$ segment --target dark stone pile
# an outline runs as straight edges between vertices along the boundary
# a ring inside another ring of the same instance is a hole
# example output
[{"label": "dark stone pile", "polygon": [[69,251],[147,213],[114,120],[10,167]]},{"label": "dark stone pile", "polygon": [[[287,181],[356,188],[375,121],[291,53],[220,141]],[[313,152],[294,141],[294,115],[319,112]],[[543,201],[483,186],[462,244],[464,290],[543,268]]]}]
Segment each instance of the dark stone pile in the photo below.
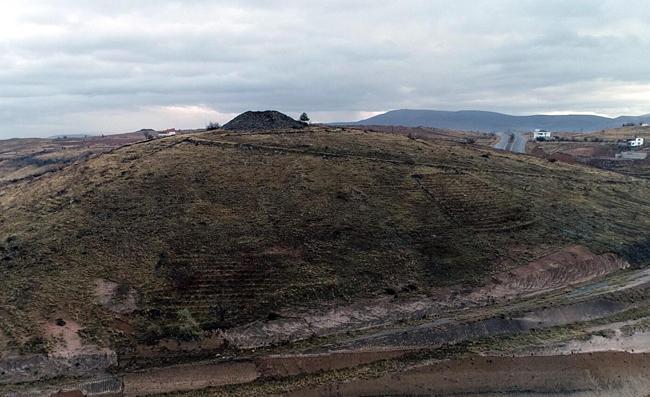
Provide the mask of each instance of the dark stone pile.
[{"label": "dark stone pile", "polygon": [[299,129],[303,128],[307,125],[284,114],[277,111],[248,111],[241,114],[223,126],[223,130],[240,131],[263,131],[281,129]]}]

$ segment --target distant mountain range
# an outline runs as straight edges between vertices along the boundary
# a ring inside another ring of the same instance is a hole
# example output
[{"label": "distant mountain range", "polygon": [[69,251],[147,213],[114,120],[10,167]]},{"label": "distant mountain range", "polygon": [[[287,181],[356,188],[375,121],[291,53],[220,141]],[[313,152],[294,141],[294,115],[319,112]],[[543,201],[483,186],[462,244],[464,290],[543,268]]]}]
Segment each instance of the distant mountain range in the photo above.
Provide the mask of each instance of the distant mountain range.
[{"label": "distant mountain range", "polygon": [[590,115],[542,115],[516,116],[493,112],[483,111],[455,111],[413,110],[405,109],[401,110],[395,110],[363,120],[351,123],[341,123],[351,125],[389,125],[413,127],[419,126],[469,131],[491,132],[506,131],[530,131],[536,129],[543,129],[551,131],[578,132],[590,132],[619,127],[627,123],[650,123],[650,114],[642,116],[624,116],[612,118]]},{"label": "distant mountain range", "polygon": [[49,139],[69,138],[78,138],[95,137],[98,135],[94,134],[86,134],[79,133],[75,134],[61,134],[50,136]]}]

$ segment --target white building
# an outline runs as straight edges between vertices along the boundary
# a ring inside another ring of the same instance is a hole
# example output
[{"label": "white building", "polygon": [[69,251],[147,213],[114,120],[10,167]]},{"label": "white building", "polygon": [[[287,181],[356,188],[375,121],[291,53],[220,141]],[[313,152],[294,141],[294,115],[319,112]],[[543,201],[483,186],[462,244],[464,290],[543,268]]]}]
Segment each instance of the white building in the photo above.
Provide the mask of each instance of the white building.
[{"label": "white building", "polygon": [[648,123],[641,123],[641,125],[639,126],[644,127],[650,127],[650,124]]},{"label": "white building", "polygon": [[160,137],[167,137],[176,135],[176,133],[177,133],[175,129],[167,129],[169,130],[165,130],[157,135]]},{"label": "white building", "polygon": [[633,138],[635,139],[628,139],[627,142],[628,146],[631,147],[639,147],[644,145],[644,138],[638,137]]},{"label": "white building", "polygon": [[545,130],[537,129],[533,132],[533,138],[534,140],[541,139],[550,139],[551,137],[551,132]]}]

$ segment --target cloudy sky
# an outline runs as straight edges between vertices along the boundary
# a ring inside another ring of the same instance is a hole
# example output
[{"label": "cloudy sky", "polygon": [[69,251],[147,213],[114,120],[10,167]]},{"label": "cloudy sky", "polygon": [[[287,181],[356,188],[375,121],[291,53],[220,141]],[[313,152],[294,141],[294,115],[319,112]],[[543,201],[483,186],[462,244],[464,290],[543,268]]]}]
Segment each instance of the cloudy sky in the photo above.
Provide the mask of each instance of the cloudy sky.
[{"label": "cloudy sky", "polygon": [[647,0],[320,0],[226,0],[210,1],[114,0],[72,1],[0,0],[0,137],[132,131],[140,128],[201,127],[208,121],[226,122],[235,114],[250,109],[277,109],[295,116],[305,110],[317,121],[353,120],[391,109],[404,108],[495,110],[515,114],[542,113],[592,113],[610,115],[650,113],[650,9]]}]

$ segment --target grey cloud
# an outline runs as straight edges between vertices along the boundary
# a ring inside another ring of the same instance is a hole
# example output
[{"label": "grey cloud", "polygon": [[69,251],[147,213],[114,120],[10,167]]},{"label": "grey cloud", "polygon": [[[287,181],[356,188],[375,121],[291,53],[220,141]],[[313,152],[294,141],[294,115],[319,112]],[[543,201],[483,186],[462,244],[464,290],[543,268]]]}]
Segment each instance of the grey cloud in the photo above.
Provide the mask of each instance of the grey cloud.
[{"label": "grey cloud", "polygon": [[461,0],[453,2],[438,0],[373,1],[363,0],[299,1],[295,0],[241,1],[97,1],[82,3],[68,0],[52,0],[12,6],[9,20],[0,20],[0,137],[86,131],[98,127],[88,119],[93,115],[102,120],[120,117],[113,125],[133,130],[159,118],[161,125],[179,120],[198,128],[210,117],[224,117],[248,109],[276,108],[288,112],[313,111],[322,122],[395,108],[485,109],[518,113],[533,113],[569,110],[616,114],[631,111],[650,113],[650,100],[636,94],[650,85],[650,71],[644,62],[650,47],[650,11],[644,1]]}]

